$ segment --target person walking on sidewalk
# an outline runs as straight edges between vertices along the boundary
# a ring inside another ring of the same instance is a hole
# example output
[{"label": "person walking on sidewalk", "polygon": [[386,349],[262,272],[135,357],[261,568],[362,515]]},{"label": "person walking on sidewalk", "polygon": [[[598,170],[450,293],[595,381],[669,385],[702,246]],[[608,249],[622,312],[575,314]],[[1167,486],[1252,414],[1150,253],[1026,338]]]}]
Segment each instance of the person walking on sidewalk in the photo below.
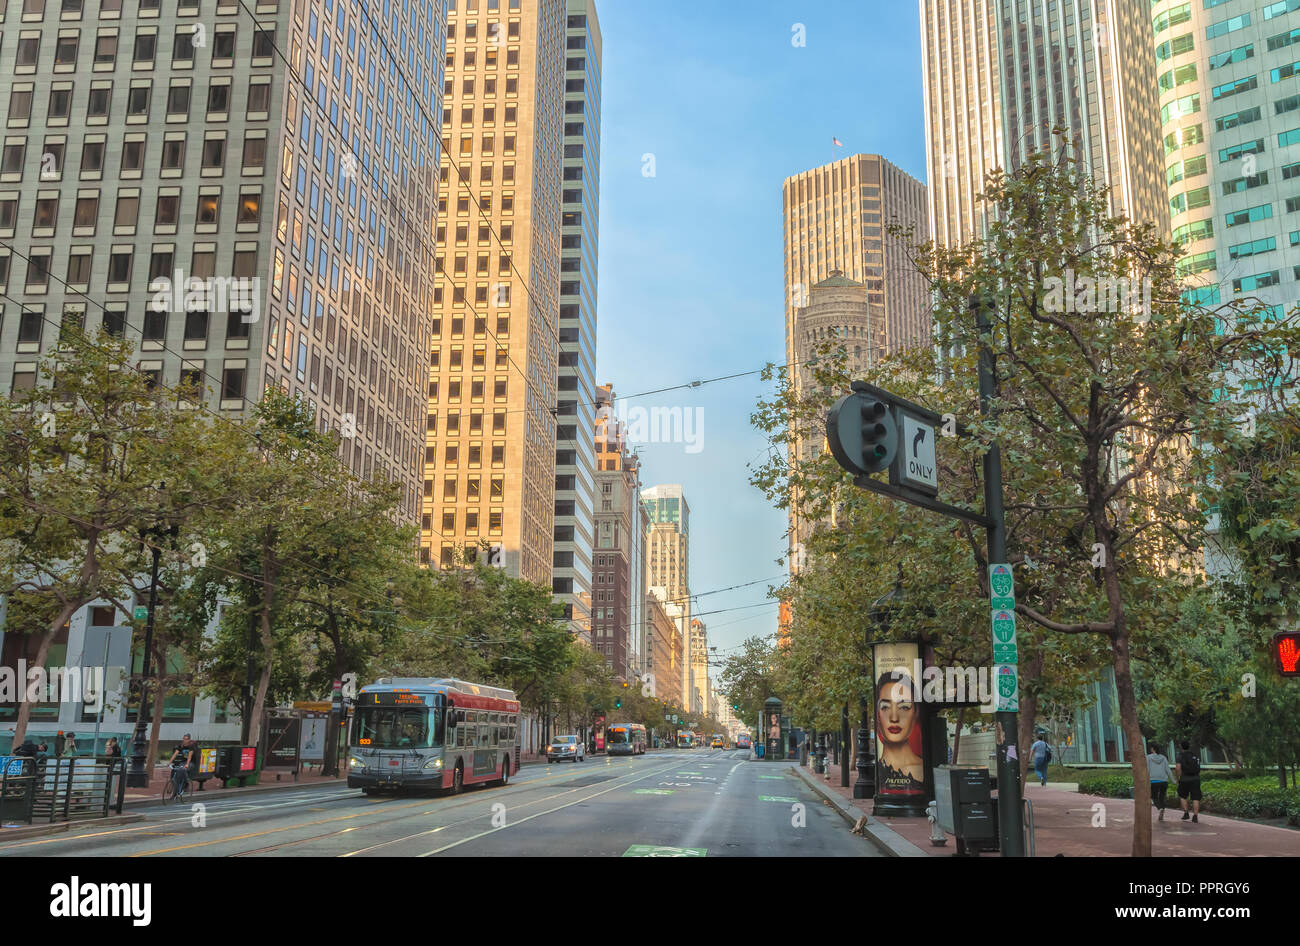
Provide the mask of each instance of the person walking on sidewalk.
[{"label": "person walking on sidewalk", "polygon": [[1031,757],[1036,774],[1044,788],[1047,783],[1047,768],[1050,757],[1048,745],[1044,739],[1043,734],[1039,734],[1037,740],[1031,745]]},{"label": "person walking on sidewalk", "polygon": [[1202,797],[1200,773],[1200,763],[1198,755],[1190,751],[1189,742],[1184,740],[1180,744],[1182,750],[1177,757],[1176,771],[1178,782],[1178,794],[1183,813],[1182,821],[1189,819],[1188,807],[1189,800],[1192,807],[1190,818],[1193,823],[1198,823],[1199,807]]},{"label": "person walking on sidewalk", "polygon": [[1151,795],[1152,801],[1159,813],[1158,820],[1163,821],[1166,805],[1166,799],[1168,784],[1173,778],[1168,758],[1159,750],[1156,744],[1149,741],[1148,745],[1147,762],[1151,787]]}]

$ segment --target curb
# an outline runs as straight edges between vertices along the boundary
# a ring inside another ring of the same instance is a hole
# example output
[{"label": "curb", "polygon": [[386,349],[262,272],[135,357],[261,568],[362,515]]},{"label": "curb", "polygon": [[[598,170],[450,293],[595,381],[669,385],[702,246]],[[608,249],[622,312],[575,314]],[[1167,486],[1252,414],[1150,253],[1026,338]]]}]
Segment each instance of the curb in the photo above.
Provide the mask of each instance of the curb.
[{"label": "curb", "polygon": [[107,817],[29,826],[9,829],[0,829],[0,844],[12,841],[65,833],[84,827],[98,827],[133,823],[147,820],[146,816],[137,814],[125,815],[126,814]]},{"label": "curb", "polygon": [[[930,857],[926,852],[889,828],[875,821],[868,815],[864,830],[864,837],[875,845],[885,856],[896,857]],[[816,793],[829,802],[834,809],[851,825],[855,824],[865,813],[840,797],[837,793],[828,791],[800,766],[796,765],[792,767],[799,778]]]},{"label": "curb", "polygon": [[[319,779],[309,782],[284,781],[232,789],[217,789],[192,793],[192,798],[195,802],[236,797],[293,788],[306,789],[318,786],[336,785],[346,788],[346,775],[335,779]],[[123,809],[150,805],[161,805],[161,796],[151,796],[124,800]],[[521,761],[520,767],[536,764],[545,760],[537,759],[526,759]]]}]

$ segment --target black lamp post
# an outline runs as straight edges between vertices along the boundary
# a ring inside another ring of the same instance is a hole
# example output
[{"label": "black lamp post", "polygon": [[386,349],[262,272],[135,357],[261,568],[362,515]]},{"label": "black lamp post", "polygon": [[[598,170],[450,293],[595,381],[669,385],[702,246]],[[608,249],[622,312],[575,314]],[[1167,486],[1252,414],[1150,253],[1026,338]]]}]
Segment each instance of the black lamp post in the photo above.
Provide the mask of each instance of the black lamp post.
[{"label": "black lamp post", "polygon": [[[161,552],[159,542],[165,538],[175,539],[179,531],[178,524],[164,524],[161,519],[155,526],[140,531],[142,548],[151,537],[154,541],[151,546],[151,575],[143,658],[142,671],[139,683],[140,697],[132,740],[131,766],[126,778],[126,786],[134,788],[147,788],[150,782],[150,773],[146,771],[146,720],[151,714],[150,695],[151,660],[157,598],[158,575]],[[165,483],[159,483],[160,491],[165,490]]]}]

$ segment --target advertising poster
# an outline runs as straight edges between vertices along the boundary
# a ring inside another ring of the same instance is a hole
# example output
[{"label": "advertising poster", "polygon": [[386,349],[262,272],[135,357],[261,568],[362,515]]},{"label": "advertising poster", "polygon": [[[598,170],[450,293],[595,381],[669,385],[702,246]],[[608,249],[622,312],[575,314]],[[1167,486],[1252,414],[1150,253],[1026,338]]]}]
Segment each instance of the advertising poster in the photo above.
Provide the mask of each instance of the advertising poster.
[{"label": "advertising poster", "polygon": [[322,716],[302,718],[301,723],[299,753],[300,760],[305,763],[323,763],[325,750],[328,718]]},{"label": "advertising poster", "polygon": [[924,772],[922,732],[918,683],[914,678],[920,654],[918,643],[875,643],[873,650],[875,677],[875,717],[877,772],[877,795],[887,797],[919,796],[924,794]]},{"label": "advertising poster", "polygon": [[265,751],[263,764],[264,768],[282,767],[295,768],[298,760],[298,749],[299,719],[291,717],[268,717],[266,727]]}]

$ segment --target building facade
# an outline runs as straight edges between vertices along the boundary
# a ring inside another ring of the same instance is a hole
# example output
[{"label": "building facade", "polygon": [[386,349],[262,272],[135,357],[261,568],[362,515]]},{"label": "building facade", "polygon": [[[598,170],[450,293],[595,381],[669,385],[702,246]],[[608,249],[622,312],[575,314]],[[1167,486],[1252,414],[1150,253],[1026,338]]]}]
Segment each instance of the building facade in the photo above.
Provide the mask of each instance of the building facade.
[{"label": "building facade", "polygon": [[448,1],[442,136],[449,151],[440,168],[436,233],[438,282],[432,305],[434,332],[429,358],[421,557],[435,564],[452,565],[457,545],[500,544],[508,573],[551,586],[554,562],[557,373],[559,361],[560,258],[566,27],[565,0]]},{"label": "building facade", "polygon": [[666,589],[651,587],[644,598],[648,641],[646,663],[646,672],[653,683],[654,695],[663,703],[684,708],[683,687],[683,641],[678,620],[669,611],[681,612],[677,607],[667,602]]},{"label": "building facade", "polygon": [[1168,207],[1173,237],[1186,248],[1182,265],[1198,301],[1211,306],[1242,296],[1288,311],[1300,297],[1300,232],[1290,214],[1300,210],[1300,197],[1291,196],[1293,179],[1300,176],[1300,4],[1231,2],[1210,5],[1164,0],[1151,7],[1161,110],[1161,132],[1166,171]]},{"label": "building facade", "polygon": [[605,656],[607,664],[623,680],[634,680],[641,672],[639,656],[642,651],[640,618],[643,610],[644,577],[639,568],[644,537],[641,501],[639,458],[628,452],[623,424],[613,414],[614,395],[610,386],[599,386],[594,441],[597,456],[594,566],[593,647]]},{"label": "building facade", "polygon": [[6,40],[0,48],[7,117],[0,192],[0,283],[12,316],[0,321],[0,391],[34,384],[36,361],[53,345],[64,322],[124,337],[138,345],[137,367],[163,385],[194,384],[206,390],[205,409],[237,419],[272,386],[310,403],[321,427],[341,433],[340,461],[360,476],[383,473],[404,485],[400,514],[412,524],[418,518],[422,453],[419,435],[426,352],[433,332],[434,252],[425,225],[435,215],[445,13],[436,2],[404,6],[382,24],[344,3],[327,10],[285,0],[258,0],[256,25],[250,7],[231,0],[135,3],[10,0],[0,10]]},{"label": "building facade", "polygon": [[574,635],[590,642],[592,625],[593,541],[596,463],[592,440],[586,435],[593,427],[596,404],[595,365],[596,347],[600,130],[601,36],[593,0],[568,0],[566,8],[563,181],[562,185],[558,385],[555,486],[555,513],[552,588],[565,608]]},{"label": "building facade", "polygon": [[650,523],[646,537],[645,571],[647,587],[664,589],[664,604],[669,613],[677,622],[685,653],[681,668],[680,690],[686,700],[691,694],[690,674],[689,627],[691,606],[689,586],[689,536],[690,508],[681,486],[677,484],[664,484],[642,489],[641,502]]},{"label": "building facade", "polygon": [[703,714],[711,712],[713,697],[708,671],[708,639],[706,624],[697,618],[693,618],[690,622],[689,651],[689,680],[690,708],[692,712]]},{"label": "building facade", "polygon": [[1165,228],[1163,168],[1159,145],[1159,112],[1155,92],[1155,65],[1149,50],[1151,24],[1148,0],[1082,0],[1074,4],[1045,4],[1022,0],[920,0],[928,181],[930,185],[930,235],[935,242],[951,248],[983,233],[986,223],[980,199],[990,170],[1013,169],[1032,151],[1056,148],[1053,128],[1063,128],[1076,156],[1093,179],[1110,185],[1111,212]]},{"label": "building facade", "polygon": [[882,350],[928,343],[931,331],[928,294],[924,280],[911,263],[907,237],[890,235],[886,229],[892,224],[914,229],[913,242],[925,242],[927,226],[927,187],[879,155],[857,154],[785,179],[782,190],[785,268],[787,364],[796,364],[795,342],[801,330],[797,323],[798,310],[807,306],[811,287],[837,273],[867,286],[869,304],[883,330],[877,346]]}]

